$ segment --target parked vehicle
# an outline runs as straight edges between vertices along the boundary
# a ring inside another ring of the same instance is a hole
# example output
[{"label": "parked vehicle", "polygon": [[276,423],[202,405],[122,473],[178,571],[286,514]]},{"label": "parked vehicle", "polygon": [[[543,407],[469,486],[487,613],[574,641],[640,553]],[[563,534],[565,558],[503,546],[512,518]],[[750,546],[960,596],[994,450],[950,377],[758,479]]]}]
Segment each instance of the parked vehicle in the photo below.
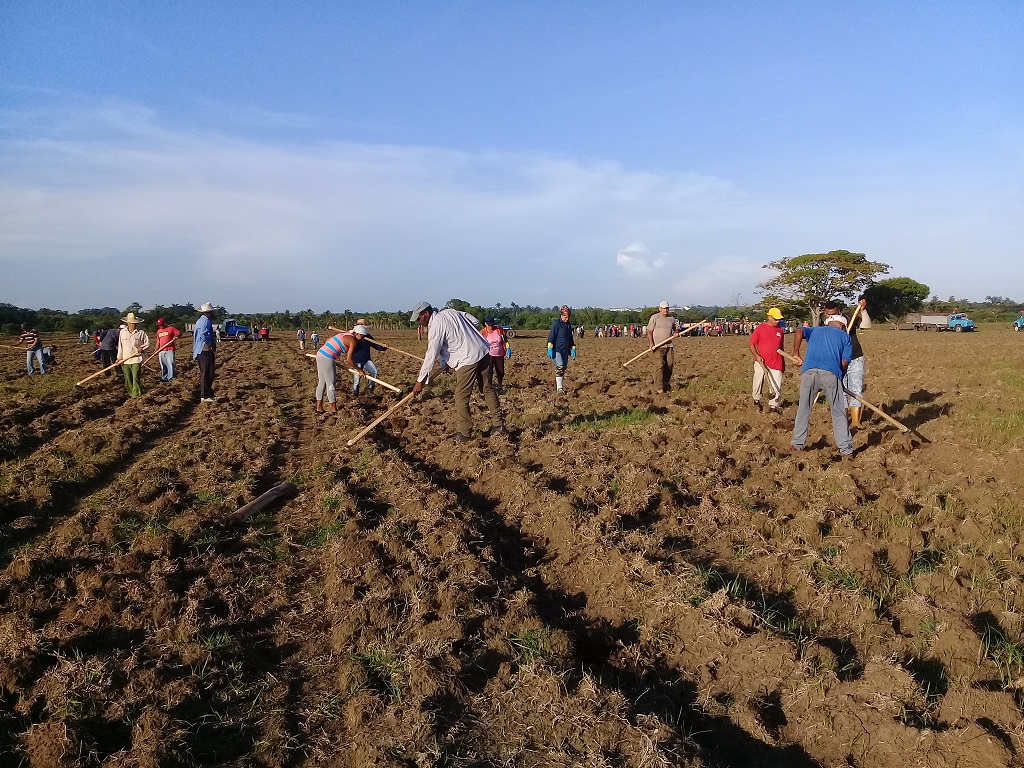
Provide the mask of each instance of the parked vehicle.
[{"label": "parked vehicle", "polygon": [[499,319],[496,321],[499,325],[498,327],[502,330],[507,338],[515,338],[515,332],[511,325],[503,320]]},{"label": "parked vehicle", "polygon": [[948,314],[920,314],[916,313],[908,315],[905,322],[913,325],[915,330],[931,330],[940,331],[951,330],[956,332],[971,331],[976,330],[975,322],[962,313]]},{"label": "parked vehicle", "polygon": [[254,338],[252,327],[248,325],[243,325],[238,323],[233,319],[224,319],[216,329],[215,328],[218,338],[228,338],[243,341]]}]

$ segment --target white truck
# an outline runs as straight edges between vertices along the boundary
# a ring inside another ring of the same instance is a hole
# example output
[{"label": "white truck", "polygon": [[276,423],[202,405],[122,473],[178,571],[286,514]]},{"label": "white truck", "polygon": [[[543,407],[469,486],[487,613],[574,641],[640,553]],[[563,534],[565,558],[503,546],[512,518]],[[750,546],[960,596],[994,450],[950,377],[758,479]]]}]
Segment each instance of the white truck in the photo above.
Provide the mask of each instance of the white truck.
[{"label": "white truck", "polygon": [[916,313],[906,316],[904,323],[913,325],[915,330],[929,330],[942,331],[951,330],[957,332],[972,331],[976,330],[975,322],[962,313],[946,314],[937,314]]}]

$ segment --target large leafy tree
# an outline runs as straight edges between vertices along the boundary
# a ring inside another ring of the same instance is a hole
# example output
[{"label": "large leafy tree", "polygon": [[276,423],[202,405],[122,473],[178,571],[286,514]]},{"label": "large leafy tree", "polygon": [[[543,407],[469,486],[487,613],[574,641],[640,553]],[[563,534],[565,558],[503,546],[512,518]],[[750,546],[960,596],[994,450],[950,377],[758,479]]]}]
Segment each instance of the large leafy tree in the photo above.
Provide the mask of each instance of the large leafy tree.
[{"label": "large leafy tree", "polygon": [[853,299],[872,283],[876,275],[887,273],[890,265],[867,260],[865,254],[839,250],[826,253],[808,254],[776,260],[764,265],[765,269],[776,270],[779,274],[758,286],[764,296],[764,304],[775,304],[805,308],[811,315],[812,324],[817,325],[822,307],[826,301],[836,299]]},{"label": "large leafy tree", "polygon": [[879,281],[864,291],[871,317],[880,321],[888,320],[897,325],[910,313],[920,311],[930,292],[930,287],[906,277],[896,277]]}]

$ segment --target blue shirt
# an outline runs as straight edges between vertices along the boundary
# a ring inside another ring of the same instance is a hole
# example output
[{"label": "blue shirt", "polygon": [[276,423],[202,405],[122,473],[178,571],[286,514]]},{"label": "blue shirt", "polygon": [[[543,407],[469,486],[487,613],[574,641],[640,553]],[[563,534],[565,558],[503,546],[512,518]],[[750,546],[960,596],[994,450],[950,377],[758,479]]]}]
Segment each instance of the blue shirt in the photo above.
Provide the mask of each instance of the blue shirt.
[{"label": "blue shirt", "polygon": [[557,317],[552,323],[549,332],[548,343],[552,344],[555,351],[561,352],[567,356],[574,345],[575,347],[572,323],[568,321],[563,321]]},{"label": "blue shirt", "polygon": [[193,347],[193,359],[197,359],[199,355],[206,346],[211,350],[215,350],[216,342],[211,320],[208,315],[202,314],[196,322],[194,330]]},{"label": "blue shirt", "polygon": [[354,363],[361,368],[361,366],[371,359],[371,349],[375,349],[379,351],[383,351],[387,348],[370,342],[371,336],[368,336],[361,340],[357,339],[354,346],[352,358]]},{"label": "blue shirt", "polygon": [[843,375],[841,361],[849,362],[852,358],[853,351],[849,333],[837,327],[827,325],[820,327],[812,327],[802,328],[803,337],[807,340],[807,350],[802,368],[801,373],[814,369],[826,370],[834,374],[841,379]]}]

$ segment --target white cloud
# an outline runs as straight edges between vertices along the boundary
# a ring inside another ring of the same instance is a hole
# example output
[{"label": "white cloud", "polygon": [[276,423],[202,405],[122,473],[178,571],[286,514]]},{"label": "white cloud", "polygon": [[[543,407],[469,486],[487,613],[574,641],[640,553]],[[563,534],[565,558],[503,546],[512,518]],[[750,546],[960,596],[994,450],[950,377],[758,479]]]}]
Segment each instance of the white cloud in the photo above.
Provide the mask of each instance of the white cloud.
[{"label": "white cloud", "polygon": [[[730,303],[736,294],[753,301],[756,284],[766,278],[760,266],[773,258],[835,248],[861,250],[926,283],[941,253],[1013,253],[1023,234],[1005,213],[1021,200],[975,196],[948,200],[934,217],[930,197],[888,197],[862,185],[858,196],[845,196],[843,184],[809,199],[757,196],[726,180],[694,174],[637,172],[613,163],[586,163],[565,157],[525,153],[469,153],[437,148],[327,143],[301,145],[258,143],[229,136],[173,132],[145,107],[108,105],[83,112],[1,116],[20,128],[0,139],[0,267],[5,275],[3,300],[26,306],[84,307],[101,302],[118,306],[211,300],[237,311],[292,308],[351,309],[405,308],[421,298],[440,303],[455,297],[486,304],[497,302],[617,306],[649,303],[670,285],[683,303]],[[942,280],[957,280],[948,292],[938,280],[932,287],[939,293],[1005,293],[999,285],[1000,266],[949,259]],[[110,279],[110,264],[134,265],[116,282]]]},{"label": "white cloud", "polygon": [[652,257],[647,247],[642,243],[632,243],[619,251],[616,257],[616,262],[627,275],[647,275],[663,268],[666,260],[666,253],[656,257]]}]

